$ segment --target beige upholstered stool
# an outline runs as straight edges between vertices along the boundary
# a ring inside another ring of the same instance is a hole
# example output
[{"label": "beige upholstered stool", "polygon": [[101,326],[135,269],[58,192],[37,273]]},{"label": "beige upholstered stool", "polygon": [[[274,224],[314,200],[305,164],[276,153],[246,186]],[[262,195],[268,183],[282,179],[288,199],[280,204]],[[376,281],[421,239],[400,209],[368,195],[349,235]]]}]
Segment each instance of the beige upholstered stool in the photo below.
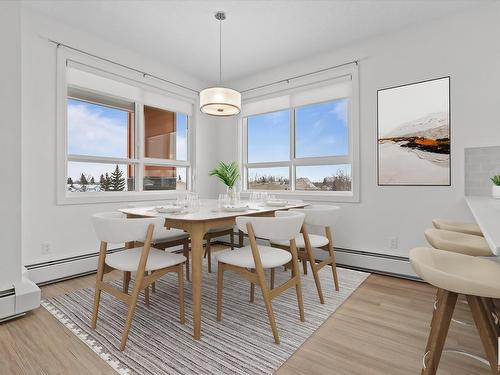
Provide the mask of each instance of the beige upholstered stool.
[{"label": "beige upholstered stool", "polygon": [[497,330],[491,318],[494,313],[484,299],[500,298],[500,264],[489,260],[451,252],[422,247],[412,249],[409,256],[411,264],[414,270],[422,279],[438,288],[437,295],[438,302],[432,318],[431,329],[425,351],[423,362],[422,374],[429,375],[436,374],[458,295],[462,294],[466,296],[470,308],[484,348],[492,373],[498,375],[497,360]]},{"label": "beige upholstered stool", "polygon": [[433,225],[436,229],[440,229],[472,235],[483,236],[482,232],[480,228],[477,224],[457,221],[437,218],[432,221]]},{"label": "beige upholstered stool", "polygon": [[424,233],[427,240],[431,246],[437,249],[474,256],[492,256],[494,255],[491,250],[486,241],[483,237],[440,229],[427,229]]}]

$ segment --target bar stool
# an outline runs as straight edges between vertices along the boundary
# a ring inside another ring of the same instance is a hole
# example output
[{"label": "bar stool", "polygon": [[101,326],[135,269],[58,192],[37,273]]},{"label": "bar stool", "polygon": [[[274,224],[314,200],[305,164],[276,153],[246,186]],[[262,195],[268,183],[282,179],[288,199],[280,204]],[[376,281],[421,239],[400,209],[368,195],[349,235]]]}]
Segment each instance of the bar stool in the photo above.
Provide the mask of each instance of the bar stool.
[{"label": "bar stool", "polygon": [[434,228],[463,233],[472,235],[483,236],[482,232],[480,228],[477,224],[444,219],[436,218],[432,220]]},{"label": "bar stool", "polygon": [[500,298],[500,264],[486,259],[435,249],[420,247],[411,250],[409,256],[412,267],[416,274],[430,284],[438,288],[437,294],[438,302],[437,307],[434,311],[431,323],[431,329],[428,339],[423,360],[422,375],[432,375],[436,374],[451,320],[459,294],[465,295],[481,339],[492,373],[498,375],[497,333],[489,318],[492,313],[487,305],[483,303],[482,298]]},{"label": "bar stool", "polygon": [[484,237],[447,230],[441,229],[427,229],[424,233],[427,240],[431,246],[437,249],[474,256],[494,256],[489,246]]},{"label": "bar stool", "polygon": [[[324,304],[324,299],[318,271],[328,265],[332,267],[333,278],[336,291],[339,291],[339,286],[333,242],[331,226],[337,218],[340,207],[327,205],[311,205],[301,209],[291,209],[290,212],[299,212],[305,214],[304,224],[301,229],[301,233],[295,238],[299,259],[302,260],[304,268],[304,274],[307,274],[307,261],[309,261],[315,282],[321,305]],[[322,261],[317,264],[313,249],[318,248],[327,251],[329,255]],[[325,235],[308,234],[307,226],[322,226],[325,232]],[[289,250],[289,244],[285,241],[271,240],[271,246]]]}]

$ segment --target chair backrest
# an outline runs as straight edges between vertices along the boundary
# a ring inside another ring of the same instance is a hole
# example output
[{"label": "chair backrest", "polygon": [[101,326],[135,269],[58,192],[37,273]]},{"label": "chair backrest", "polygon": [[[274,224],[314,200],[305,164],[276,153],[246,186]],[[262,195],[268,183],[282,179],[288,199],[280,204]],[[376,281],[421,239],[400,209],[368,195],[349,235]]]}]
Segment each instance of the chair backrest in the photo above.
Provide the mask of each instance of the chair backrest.
[{"label": "chair backrest", "polygon": [[160,217],[154,218],[128,218],[123,214],[119,212],[104,212],[92,215],[92,222],[97,236],[99,240],[109,243],[122,243],[134,241],[144,242],[147,233],[148,225],[153,224],[155,228],[164,226],[164,218]]},{"label": "chair backrest", "polygon": [[340,210],[340,207],[336,206],[324,205],[311,205],[301,209],[291,209],[290,211],[303,213],[305,216],[304,222],[309,225],[322,226],[326,227],[334,224],[338,218]]},{"label": "chair backrest", "polygon": [[277,211],[274,217],[261,217],[241,216],[236,218],[237,228],[248,235],[247,223],[251,223],[255,236],[265,239],[282,240],[290,240],[296,237],[299,233],[304,220],[304,214],[299,212],[283,211]]}]

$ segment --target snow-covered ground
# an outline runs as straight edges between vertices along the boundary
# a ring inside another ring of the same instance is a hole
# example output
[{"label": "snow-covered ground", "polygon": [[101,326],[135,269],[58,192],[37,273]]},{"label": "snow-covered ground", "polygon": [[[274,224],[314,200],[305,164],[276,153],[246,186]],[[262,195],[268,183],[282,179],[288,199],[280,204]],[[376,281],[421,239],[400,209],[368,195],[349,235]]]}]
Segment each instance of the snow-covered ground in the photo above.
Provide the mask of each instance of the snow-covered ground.
[{"label": "snow-covered ground", "polygon": [[437,154],[425,152],[402,147],[395,143],[386,141],[379,144],[379,184],[425,185],[449,185],[449,155]]}]

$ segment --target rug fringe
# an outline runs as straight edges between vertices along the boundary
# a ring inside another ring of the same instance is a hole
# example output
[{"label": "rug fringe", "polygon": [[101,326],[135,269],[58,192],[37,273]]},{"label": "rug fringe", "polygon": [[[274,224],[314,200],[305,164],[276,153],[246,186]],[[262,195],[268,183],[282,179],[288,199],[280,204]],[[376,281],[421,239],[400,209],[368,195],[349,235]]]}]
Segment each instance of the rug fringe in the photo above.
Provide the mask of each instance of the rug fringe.
[{"label": "rug fringe", "polygon": [[88,337],[90,336],[79,328],[66,316],[49,302],[46,300],[42,300],[41,305],[82,341],[97,354],[103,360],[118,373],[121,375],[130,375],[131,371],[129,368],[125,367],[123,363],[117,360],[113,360],[111,353],[105,351],[103,347],[93,339]]}]

